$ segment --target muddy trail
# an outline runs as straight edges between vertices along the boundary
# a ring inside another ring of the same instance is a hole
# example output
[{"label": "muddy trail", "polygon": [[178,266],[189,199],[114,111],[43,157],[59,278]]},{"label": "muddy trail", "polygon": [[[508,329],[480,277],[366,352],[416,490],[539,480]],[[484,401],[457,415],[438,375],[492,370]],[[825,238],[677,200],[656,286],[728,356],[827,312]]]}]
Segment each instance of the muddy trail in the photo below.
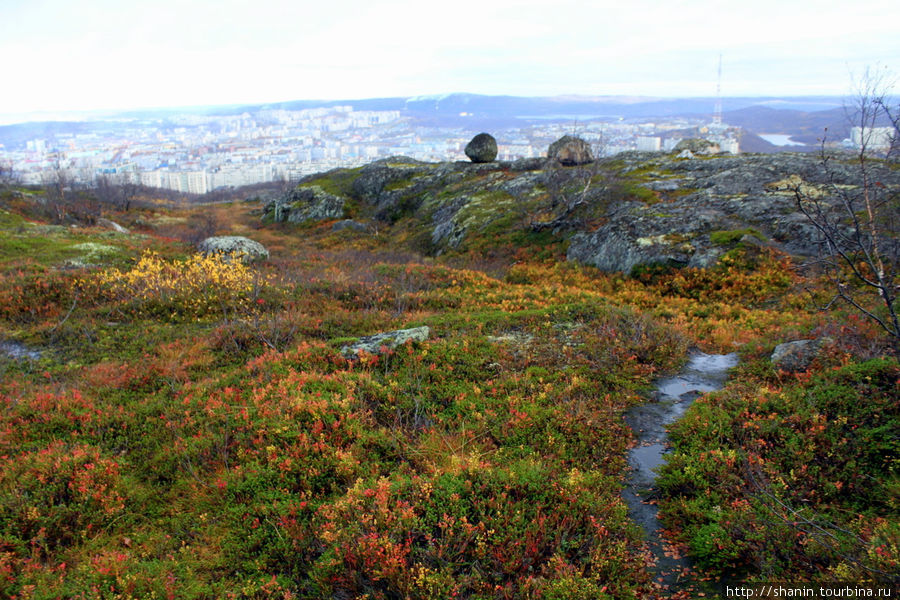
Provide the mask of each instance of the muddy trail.
[{"label": "muddy trail", "polygon": [[667,445],[666,426],[679,419],[695,399],[705,393],[720,389],[726,381],[728,370],[738,363],[737,354],[713,355],[695,352],[678,375],[662,379],[657,382],[650,402],[629,410],[625,416],[625,421],[635,434],[638,443],[628,452],[629,471],[622,495],[628,507],[630,518],[644,530],[648,548],[653,560],[652,570],[656,581],[670,594],[689,593],[691,598],[700,590],[714,596],[714,587],[693,577],[692,563],[665,539],[658,517],[656,480],[656,469],[663,464]]}]

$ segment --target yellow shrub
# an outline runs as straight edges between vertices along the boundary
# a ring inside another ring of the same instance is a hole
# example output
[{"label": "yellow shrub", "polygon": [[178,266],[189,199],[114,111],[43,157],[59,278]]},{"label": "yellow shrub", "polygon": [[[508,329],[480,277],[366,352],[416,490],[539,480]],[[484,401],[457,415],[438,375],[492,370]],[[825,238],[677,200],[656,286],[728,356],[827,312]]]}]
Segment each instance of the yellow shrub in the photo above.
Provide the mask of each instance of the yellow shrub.
[{"label": "yellow shrub", "polygon": [[184,261],[169,261],[148,250],[130,270],[109,269],[100,273],[91,281],[83,282],[83,288],[93,288],[94,292],[107,299],[122,302],[139,314],[198,318],[212,314],[243,312],[254,309],[254,302],[260,290],[269,281],[252,268],[238,261],[230,262],[219,255],[195,255]]}]

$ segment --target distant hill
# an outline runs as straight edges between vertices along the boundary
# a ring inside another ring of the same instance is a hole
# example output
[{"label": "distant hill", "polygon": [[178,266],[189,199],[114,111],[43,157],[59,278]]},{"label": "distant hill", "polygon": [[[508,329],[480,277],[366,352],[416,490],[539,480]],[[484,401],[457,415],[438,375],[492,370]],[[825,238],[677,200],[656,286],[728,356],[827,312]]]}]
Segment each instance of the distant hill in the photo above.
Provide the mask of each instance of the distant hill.
[{"label": "distant hill", "polygon": [[738,126],[757,133],[777,133],[789,135],[796,141],[812,145],[817,145],[827,129],[829,140],[841,140],[850,137],[850,127],[843,108],[834,108],[827,110],[811,112],[787,109],[775,109],[763,106],[753,106],[723,113],[723,120],[729,124]]}]

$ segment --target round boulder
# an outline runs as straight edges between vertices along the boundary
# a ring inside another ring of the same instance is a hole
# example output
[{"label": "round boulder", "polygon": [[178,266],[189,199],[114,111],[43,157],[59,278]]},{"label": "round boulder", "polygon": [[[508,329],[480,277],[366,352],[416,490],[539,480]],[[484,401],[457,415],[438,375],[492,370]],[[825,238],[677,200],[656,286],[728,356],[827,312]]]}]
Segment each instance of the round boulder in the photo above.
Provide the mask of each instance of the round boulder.
[{"label": "round boulder", "polygon": [[487,133],[480,133],[473,138],[467,145],[464,150],[465,154],[473,163],[489,163],[496,159],[498,152],[498,148],[496,140],[493,136]]},{"label": "round boulder", "polygon": [[548,150],[548,158],[553,159],[557,159],[563,166],[574,166],[587,164],[593,162],[594,158],[590,145],[583,139],[576,137],[566,135],[555,142],[551,144]]},{"label": "round boulder", "polygon": [[269,251],[261,244],[248,238],[240,236],[213,236],[205,239],[198,244],[198,250],[205,255],[218,254],[229,260],[236,259],[246,263],[269,258]]}]

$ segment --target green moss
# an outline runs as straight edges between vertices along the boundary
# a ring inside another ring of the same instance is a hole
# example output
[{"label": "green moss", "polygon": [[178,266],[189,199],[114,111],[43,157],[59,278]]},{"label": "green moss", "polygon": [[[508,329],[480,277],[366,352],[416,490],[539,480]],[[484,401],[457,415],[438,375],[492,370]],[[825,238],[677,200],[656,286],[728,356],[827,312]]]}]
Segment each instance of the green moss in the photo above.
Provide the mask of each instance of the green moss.
[{"label": "green moss", "polygon": [[400,190],[408,187],[412,184],[413,178],[411,177],[407,177],[401,179],[390,182],[385,185],[384,190],[389,192],[394,191]]},{"label": "green moss", "polygon": [[760,232],[752,227],[738,230],[724,230],[714,231],[710,233],[710,241],[714,244],[724,246],[729,246],[738,243],[745,235],[749,235],[763,241],[767,238]]},{"label": "green moss", "polygon": [[317,176],[300,184],[299,187],[317,187],[329,194],[346,198],[352,195],[352,186],[361,173],[362,167],[348,169],[335,169]]},{"label": "green moss", "polygon": [[660,200],[657,194],[653,191],[645,187],[632,182],[628,182],[623,185],[622,191],[624,196],[628,199],[640,201],[649,204],[657,204]]},{"label": "green moss", "polygon": [[24,218],[19,215],[0,209],[0,227],[5,229],[10,228],[24,226],[27,224]]}]

